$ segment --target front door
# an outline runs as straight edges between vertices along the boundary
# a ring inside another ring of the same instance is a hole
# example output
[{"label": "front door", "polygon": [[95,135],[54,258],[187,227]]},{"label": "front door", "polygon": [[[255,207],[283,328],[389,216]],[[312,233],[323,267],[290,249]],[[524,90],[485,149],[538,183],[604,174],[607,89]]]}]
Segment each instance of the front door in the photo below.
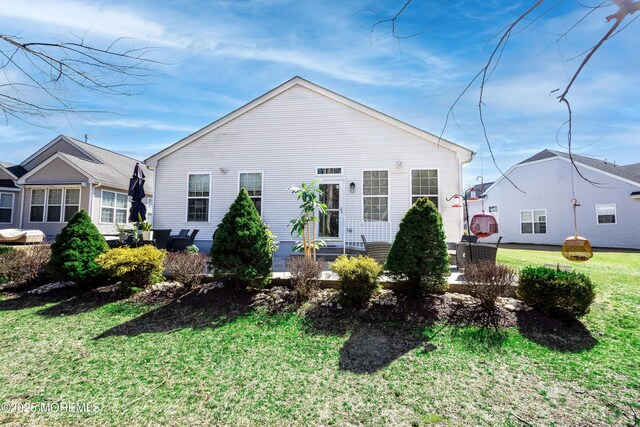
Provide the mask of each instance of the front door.
[{"label": "front door", "polygon": [[341,183],[325,183],[319,183],[319,188],[322,192],[320,199],[321,202],[327,205],[327,214],[319,214],[319,220],[318,237],[322,239],[341,239],[341,226],[340,222],[341,208]]}]

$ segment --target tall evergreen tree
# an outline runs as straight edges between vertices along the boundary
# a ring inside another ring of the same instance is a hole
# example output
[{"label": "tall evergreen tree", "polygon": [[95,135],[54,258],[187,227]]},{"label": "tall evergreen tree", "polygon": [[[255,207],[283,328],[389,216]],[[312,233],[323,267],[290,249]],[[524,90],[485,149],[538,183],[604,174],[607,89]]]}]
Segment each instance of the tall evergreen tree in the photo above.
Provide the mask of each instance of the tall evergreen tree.
[{"label": "tall evergreen tree", "polygon": [[242,188],[239,194],[215,232],[210,254],[211,258],[211,264],[218,272],[229,276],[237,280],[241,284],[261,285],[269,281],[271,271],[273,251],[270,233],[261,218],[246,190]]},{"label": "tall evergreen tree", "polygon": [[48,265],[49,272],[56,277],[65,280],[72,280],[80,284],[98,276],[101,269],[95,262],[96,257],[109,249],[103,236],[92,222],[87,212],[83,209],[76,213],[56,237],[55,241],[51,246],[51,258]]},{"label": "tall evergreen tree", "polygon": [[426,293],[444,291],[447,286],[447,279],[450,273],[449,266],[449,257],[441,215],[434,204],[426,198],[419,198],[403,218],[386,262],[386,270],[396,280],[406,283],[411,291]]}]

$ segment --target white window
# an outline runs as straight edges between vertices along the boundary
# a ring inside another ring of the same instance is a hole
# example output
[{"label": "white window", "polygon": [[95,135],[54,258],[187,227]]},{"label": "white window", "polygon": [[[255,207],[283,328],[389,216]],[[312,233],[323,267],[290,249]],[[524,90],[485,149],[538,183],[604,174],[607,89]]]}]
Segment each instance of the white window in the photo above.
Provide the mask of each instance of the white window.
[{"label": "white window", "polygon": [[602,205],[596,205],[597,219],[597,224],[616,224],[616,204],[604,204]]},{"label": "white window", "polygon": [[150,223],[151,224],[153,224],[153,197],[151,197],[147,196],[146,205],[146,210],[147,208],[146,215],[146,221]]},{"label": "white window", "polygon": [[363,216],[364,220],[373,221],[389,221],[389,182],[388,171],[384,170],[369,170],[363,172]]},{"label": "white window", "polygon": [[80,189],[69,189],[69,188],[65,190],[64,209],[64,221],[67,222],[80,210]]},{"label": "white window", "polygon": [[44,222],[44,213],[46,197],[46,189],[32,189],[31,191],[30,222]]},{"label": "white window", "polygon": [[0,223],[11,223],[13,219],[14,194],[10,193],[0,193]]},{"label": "white window", "polygon": [[439,207],[438,198],[438,175],[437,170],[423,169],[425,170],[411,170],[411,203],[414,204],[420,197],[426,197],[434,203],[436,207]]},{"label": "white window", "polygon": [[262,172],[241,172],[239,178],[239,189],[245,188],[254,204],[260,215],[262,215],[262,209],[261,211],[262,201]]},{"label": "white window", "polygon": [[48,189],[46,222],[60,222],[61,220],[62,209],[63,189]]},{"label": "white window", "polygon": [[520,215],[521,231],[522,234],[547,234],[547,223],[546,210],[542,209],[540,210],[526,210],[520,211]]},{"label": "white window", "polygon": [[342,167],[319,167],[321,168],[317,168],[317,175],[341,175],[342,173]]},{"label": "white window", "polygon": [[188,179],[188,196],[187,217],[187,221],[192,222],[208,222],[210,189],[210,174],[189,174]]},{"label": "white window", "polygon": [[128,221],[128,195],[125,193],[121,193],[112,191],[102,190],[101,199],[101,208],[100,223],[126,224]]}]

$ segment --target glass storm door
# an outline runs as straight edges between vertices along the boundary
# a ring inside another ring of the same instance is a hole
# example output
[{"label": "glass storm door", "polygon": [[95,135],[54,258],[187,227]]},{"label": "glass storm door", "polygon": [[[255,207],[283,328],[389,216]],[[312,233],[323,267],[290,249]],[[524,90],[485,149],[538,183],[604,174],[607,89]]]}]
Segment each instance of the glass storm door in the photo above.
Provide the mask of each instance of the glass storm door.
[{"label": "glass storm door", "polygon": [[320,201],[327,205],[327,213],[325,214],[320,213],[319,220],[318,237],[322,239],[340,239],[341,235],[340,219],[341,209],[341,183],[320,183],[319,188],[323,193],[320,197]]}]

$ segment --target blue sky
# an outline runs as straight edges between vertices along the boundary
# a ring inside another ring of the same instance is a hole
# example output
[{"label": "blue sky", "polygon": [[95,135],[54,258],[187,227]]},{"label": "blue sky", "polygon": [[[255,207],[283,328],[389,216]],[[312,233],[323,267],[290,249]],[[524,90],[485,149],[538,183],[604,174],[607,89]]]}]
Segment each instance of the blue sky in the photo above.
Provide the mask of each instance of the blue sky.
[{"label": "blue sky", "polygon": [[[487,60],[496,33],[528,7],[530,3],[487,1],[431,2],[414,0],[397,24],[401,35],[420,34],[400,41],[384,34],[389,28],[382,24],[370,32],[377,18],[392,16],[405,1],[302,1],[264,0],[191,2],[178,0],[162,2],[2,0],[0,10],[4,33],[30,38],[86,34],[87,41],[104,46],[120,36],[139,47],[154,46],[152,57],[166,64],[154,66],[140,96],[107,98],[72,92],[88,108],[112,113],[48,118],[46,127],[36,127],[11,119],[0,126],[0,160],[18,163],[60,133],[80,138],[87,133],[91,143],[143,159],[226,114],[294,76],[300,76],[430,132],[440,134],[449,106]],[[611,6],[593,14],[563,40],[555,44],[555,40],[587,11],[573,1],[566,1],[529,27],[513,36],[485,90],[485,118],[498,163],[504,169],[545,148],[560,149],[556,136],[567,114],[550,92],[565,85],[580,59],[566,60],[590,47],[609,28],[603,17],[615,11]],[[640,133],[638,97],[640,89],[639,62],[632,37],[637,26],[635,22],[598,52],[580,77],[570,96],[574,113],[574,146],[578,153],[623,164],[640,162],[637,138]],[[443,137],[479,152],[474,162],[464,169],[465,183],[470,186],[482,172],[486,182],[499,176],[483,143],[477,110],[478,88],[474,87],[455,109],[455,119],[446,130]]]}]

